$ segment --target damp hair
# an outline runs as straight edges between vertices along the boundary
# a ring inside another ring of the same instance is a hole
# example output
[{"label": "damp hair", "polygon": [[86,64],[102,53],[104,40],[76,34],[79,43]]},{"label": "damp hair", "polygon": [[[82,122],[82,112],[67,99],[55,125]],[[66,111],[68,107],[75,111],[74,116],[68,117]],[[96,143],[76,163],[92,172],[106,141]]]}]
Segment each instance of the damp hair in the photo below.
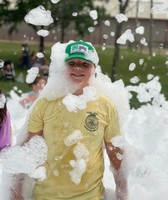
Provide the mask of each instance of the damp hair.
[{"label": "damp hair", "polygon": [[41,76],[37,76],[33,82],[28,84],[29,87],[33,87],[32,86],[37,84],[39,81],[39,80],[43,79],[47,81],[47,79],[45,77]]},{"label": "damp hair", "polygon": [[[5,102],[4,108],[0,108],[0,127],[2,124],[6,119],[7,109],[6,104]],[[0,88],[0,96],[2,94],[2,90]]]}]

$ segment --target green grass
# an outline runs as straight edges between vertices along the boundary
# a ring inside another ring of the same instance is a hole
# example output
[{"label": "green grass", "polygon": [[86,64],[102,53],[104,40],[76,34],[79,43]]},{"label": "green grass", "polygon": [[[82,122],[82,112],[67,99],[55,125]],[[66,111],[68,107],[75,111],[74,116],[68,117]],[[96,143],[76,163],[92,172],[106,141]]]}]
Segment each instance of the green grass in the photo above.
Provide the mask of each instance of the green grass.
[{"label": "green grass", "polygon": [[[10,60],[14,63],[16,74],[17,77],[20,73],[23,73],[24,78],[26,78],[27,72],[26,70],[21,70],[18,65],[19,63],[19,59],[21,56],[22,52],[21,48],[22,42],[21,43],[15,42],[10,42],[0,41],[0,59],[5,60]],[[24,91],[22,92],[27,92],[31,90],[31,89],[26,83],[22,83],[10,81],[6,81],[0,80],[0,87],[6,95],[7,94],[8,94],[11,89],[15,86],[20,90]],[[30,52],[30,53],[34,51],[37,52],[38,52],[38,44],[31,43],[29,44]],[[49,43],[47,46],[46,44],[45,53],[48,60],[49,60],[50,56],[51,49],[51,45]]]},{"label": "green grass", "polygon": [[[126,49],[124,48],[120,50],[120,59],[118,64],[117,73],[117,79],[122,79],[126,85],[130,85],[130,78],[131,78],[137,75],[141,82],[148,82],[147,78],[148,74],[152,74],[155,76],[159,76],[162,87],[162,92],[168,100],[168,83],[167,79],[168,73],[168,65],[165,64],[166,60],[168,59],[165,53],[157,53],[160,51],[156,50],[156,55],[151,57],[146,53],[137,52],[132,49]],[[4,60],[9,59],[13,61],[15,65],[16,74],[18,75],[21,71],[18,67],[18,61],[21,54],[21,43],[10,42],[4,42],[0,41],[0,59]],[[111,73],[113,50],[112,48],[107,48],[103,50],[99,47],[97,49],[100,59],[99,63],[102,68],[103,73],[110,75]],[[21,91],[26,92],[30,90],[26,83],[6,82],[0,80],[0,89],[1,87],[6,95],[13,87],[13,86],[17,86]],[[47,58],[50,62],[51,44],[46,44],[45,52]],[[38,44],[32,44],[29,44],[30,52],[34,51],[38,52]],[[134,107],[138,107],[139,103],[137,101],[134,97],[130,104]],[[136,63],[136,69],[130,72],[129,67],[130,63]],[[139,62],[140,59],[144,59],[144,63],[140,66]],[[23,71],[24,77],[26,77],[26,70]]]}]

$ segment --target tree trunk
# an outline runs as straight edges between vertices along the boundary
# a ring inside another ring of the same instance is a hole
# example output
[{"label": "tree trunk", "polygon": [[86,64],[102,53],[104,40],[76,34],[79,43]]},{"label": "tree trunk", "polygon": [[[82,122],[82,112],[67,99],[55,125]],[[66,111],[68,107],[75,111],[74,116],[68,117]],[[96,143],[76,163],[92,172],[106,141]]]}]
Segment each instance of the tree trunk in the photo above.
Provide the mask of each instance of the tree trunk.
[{"label": "tree trunk", "polygon": [[120,23],[118,24],[117,24],[116,28],[115,37],[114,52],[113,57],[112,68],[112,72],[111,77],[112,81],[115,81],[116,80],[117,70],[118,63],[120,51],[120,46],[117,42],[117,40],[119,37],[121,33],[122,24]]},{"label": "tree trunk", "polygon": [[[120,46],[121,45],[117,44],[117,39],[120,37],[122,28],[122,23],[118,23],[117,21],[116,30],[115,36],[114,51],[113,59],[112,63],[112,67],[111,80],[114,81],[116,80],[117,72],[118,63],[119,59],[120,51]],[[119,13],[125,14],[125,11],[128,5],[129,1],[130,0],[118,0],[119,2]]]},{"label": "tree trunk", "polygon": [[61,30],[61,41],[63,44],[65,36],[65,32],[64,23],[62,23]]},{"label": "tree trunk", "polygon": [[[40,42],[39,47],[39,52],[42,52],[43,54],[44,50],[44,37],[40,36],[39,37]],[[41,30],[42,29],[45,27],[41,26]]]},{"label": "tree trunk", "polygon": [[151,57],[153,53],[152,42],[153,44],[153,14],[151,13],[151,9],[153,6],[153,0],[150,0],[150,22],[149,37],[149,53]]},{"label": "tree trunk", "polygon": [[63,43],[64,42],[65,32],[65,23],[64,25],[65,21],[64,23],[65,14],[64,16],[66,3],[65,0],[62,0],[62,16],[61,29],[61,42]]},{"label": "tree trunk", "polygon": [[41,36],[39,37],[40,39],[39,51],[43,53],[44,51],[44,37]]}]

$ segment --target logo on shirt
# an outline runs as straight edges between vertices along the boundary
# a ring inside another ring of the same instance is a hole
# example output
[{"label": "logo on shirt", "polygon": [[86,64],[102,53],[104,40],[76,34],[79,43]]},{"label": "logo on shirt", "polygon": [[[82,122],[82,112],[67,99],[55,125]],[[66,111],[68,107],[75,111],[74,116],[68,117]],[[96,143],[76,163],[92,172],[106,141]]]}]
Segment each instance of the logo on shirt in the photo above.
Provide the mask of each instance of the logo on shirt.
[{"label": "logo on shirt", "polygon": [[98,119],[96,115],[98,114],[94,112],[88,112],[89,115],[86,117],[85,122],[85,128],[90,131],[96,131],[98,128],[99,123]]}]

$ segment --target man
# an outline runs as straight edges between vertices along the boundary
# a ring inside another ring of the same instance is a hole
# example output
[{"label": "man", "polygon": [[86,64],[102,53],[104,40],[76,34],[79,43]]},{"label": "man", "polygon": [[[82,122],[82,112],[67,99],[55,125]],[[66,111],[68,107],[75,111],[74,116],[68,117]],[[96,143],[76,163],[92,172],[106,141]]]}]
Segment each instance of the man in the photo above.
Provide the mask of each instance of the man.
[{"label": "man", "polygon": [[[68,43],[65,50],[66,56],[64,60],[66,66],[65,73],[69,83],[75,86],[75,89],[72,95],[75,99],[79,99],[79,104],[85,100],[86,106],[81,106],[81,108],[73,111],[68,109],[66,97],[57,98],[53,100],[49,100],[45,98],[41,98],[36,104],[30,115],[29,124],[28,126],[29,134],[28,140],[36,135],[43,136],[48,147],[48,158],[45,164],[47,172],[47,178],[43,181],[36,181],[34,189],[34,200],[41,200],[99,200],[104,198],[104,190],[102,182],[104,168],[103,165],[103,150],[102,146],[104,141],[112,166],[115,170],[115,176],[117,187],[119,186],[121,180],[119,176],[119,172],[121,161],[117,155],[123,153],[118,147],[114,147],[111,142],[112,138],[120,134],[117,111],[116,112],[115,105],[108,98],[101,94],[97,93],[95,97],[90,100],[87,100],[87,95],[85,96],[84,92],[89,86],[90,80],[95,74],[96,65],[95,62],[95,54],[97,54],[95,48],[89,43],[81,41]],[[117,199],[125,199],[119,197]]]}]

